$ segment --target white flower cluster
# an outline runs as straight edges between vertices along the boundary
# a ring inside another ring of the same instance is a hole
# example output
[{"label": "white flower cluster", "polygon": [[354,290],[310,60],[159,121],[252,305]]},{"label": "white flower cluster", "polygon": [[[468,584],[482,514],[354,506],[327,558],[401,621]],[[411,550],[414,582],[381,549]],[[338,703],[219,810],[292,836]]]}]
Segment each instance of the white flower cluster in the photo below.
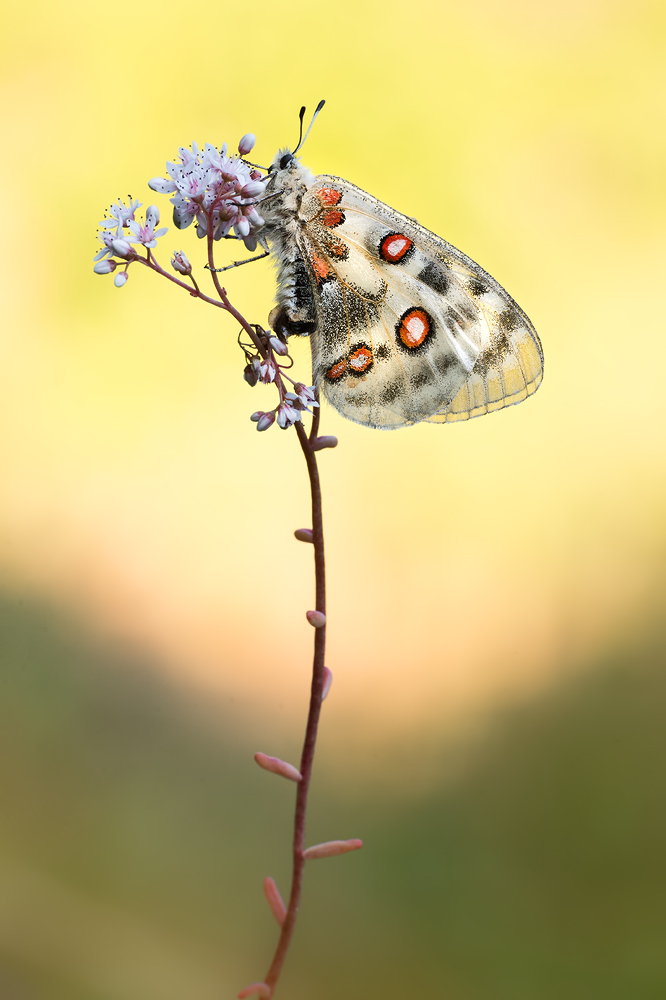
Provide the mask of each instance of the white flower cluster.
[{"label": "white flower cluster", "polygon": [[[140,244],[148,248],[154,248],[157,244],[156,240],[168,231],[166,227],[158,228],[160,217],[158,208],[152,205],[147,208],[144,222],[136,221],[135,214],[142,204],[131,200],[127,206],[121,200],[110,207],[108,216],[99,223],[102,231],[97,235],[103,246],[93,259],[97,262],[94,267],[95,273],[104,274],[113,272],[119,264],[110,257],[116,256],[125,259],[134,253],[132,244]],[[127,271],[117,274],[114,281],[119,288],[127,281]]]},{"label": "white flower cluster", "polygon": [[183,147],[179,148],[180,162],[166,162],[168,178],[153,178],[148,185],[157,192],[175,194],[172,198],[174,223],[178,229],[186,229],[196,217],[199,237],[206,236],[210,225],[215,240],[228,235],[233,228],[237,237],[243,240],[250,251],[257,247],[257,234],[265,223],[255,207],[256,199],[264,193],[265,180],[260,172],[244,161],[243,156],[248,154],[254,146],[255,136],[248,133],[239,142],[239,155],[228,156],[226,142],[219,150],[210,143],[205,144],[202,152],[193,141],[191,149]]}]

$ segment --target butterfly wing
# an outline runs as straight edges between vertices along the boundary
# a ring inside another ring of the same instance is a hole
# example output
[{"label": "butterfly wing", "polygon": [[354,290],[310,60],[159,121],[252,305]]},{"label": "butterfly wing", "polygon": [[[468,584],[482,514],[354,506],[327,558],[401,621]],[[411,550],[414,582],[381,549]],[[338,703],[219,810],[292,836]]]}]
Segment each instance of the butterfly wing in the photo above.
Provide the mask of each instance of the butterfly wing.
[{"label": "butterfly wing", "polygon": [[300,207],[300,226],[296,235],[298,268],[305,268],[312,289],[316,319],[315,376],[327,399],[346,417],[369,426],[391,428],[426,420],[443,421],[466,419],[521,401],[537,389],[542,377],[542,347],[529,319],[498,283],[468,257],[415,222],[340,178],[321,174],[306,193]]}]

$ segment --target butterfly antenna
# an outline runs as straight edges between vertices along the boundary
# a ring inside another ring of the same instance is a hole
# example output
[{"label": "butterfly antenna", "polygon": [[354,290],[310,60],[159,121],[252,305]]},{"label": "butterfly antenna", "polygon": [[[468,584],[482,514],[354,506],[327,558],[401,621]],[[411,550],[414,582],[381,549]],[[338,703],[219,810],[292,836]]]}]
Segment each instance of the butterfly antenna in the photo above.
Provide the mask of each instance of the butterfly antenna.
[{"label": "butterfly antenna", "polygon": [[309,126],[304,137],[302,133],[303,127],[303,122],[305,111],[305,106],[302,107],[299,114],[300,122],[299,142],[294,150],[294,155],[307,139],[310,131],[318,115],[324,106],[325,100],[322,99],[317,106]]}]

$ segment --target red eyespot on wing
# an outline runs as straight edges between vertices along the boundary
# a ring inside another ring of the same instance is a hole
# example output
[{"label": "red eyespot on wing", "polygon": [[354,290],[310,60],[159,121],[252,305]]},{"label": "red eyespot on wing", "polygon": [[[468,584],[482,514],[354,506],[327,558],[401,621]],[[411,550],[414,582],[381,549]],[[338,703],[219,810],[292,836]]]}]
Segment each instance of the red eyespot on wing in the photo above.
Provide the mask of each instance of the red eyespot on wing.
[{"label": "red eyespot on wing", "polygon": [[397,325],[396,329],[399,337],[403,345],[410,349],[418,347],[423,343],[430,332],[433,325],[431,318],[426,311],[420,308],[413,308],[404,313]]},{"label": "red eyespot on wing", "polygon": [[380,256],[386,261],[390,263],[397,263],[404,259],[414,244],[406,235],[398,233],[391,233],[382,239],[379,248]]},{"label": "red eyespot on wing", "polygon": [[326,227],[333,228],[338,226],[345,221],[345,214],[340,210],[329,210],[324,212],[321,218],[321,221]]},{"label": "red eyespot on wing", "polygon": [[372,354],[369,348],[362,346],[351,353],[348,360],[349,366],[354,371],[358,373],[364,372],[369,368],[372,363]]},{"label": "red eyespot on wing", "polygon": [[343,359],[335,364],[326,372],[326,378],[332,381],[339,379],[344,374],[347,369],[348,364],[347,359]]},{"label": "red eyespot on wing", "polygon": [[333,188],[321,188],[317,192],[319,199],[324,207],[334,207],[341,201],[342,195],[339,191]]}]

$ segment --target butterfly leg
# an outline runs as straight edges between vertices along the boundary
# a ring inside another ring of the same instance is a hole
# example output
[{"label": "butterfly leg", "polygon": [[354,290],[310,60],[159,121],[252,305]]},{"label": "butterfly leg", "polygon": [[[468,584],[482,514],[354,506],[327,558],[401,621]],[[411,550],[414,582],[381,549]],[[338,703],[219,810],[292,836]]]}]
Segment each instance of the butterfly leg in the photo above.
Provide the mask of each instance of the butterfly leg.
[{"label": "butterfly leg", "polygon": [[263,259],[271,254],[268,250],[263,253],[254,257],[239,261],[234,262],[222,268],[210,268],[208,264],[205,265],[205,268],[216,272],[217,274],[242,265],[248,263]]}]

